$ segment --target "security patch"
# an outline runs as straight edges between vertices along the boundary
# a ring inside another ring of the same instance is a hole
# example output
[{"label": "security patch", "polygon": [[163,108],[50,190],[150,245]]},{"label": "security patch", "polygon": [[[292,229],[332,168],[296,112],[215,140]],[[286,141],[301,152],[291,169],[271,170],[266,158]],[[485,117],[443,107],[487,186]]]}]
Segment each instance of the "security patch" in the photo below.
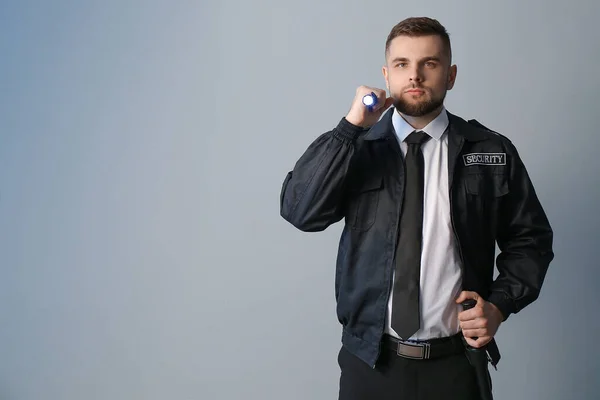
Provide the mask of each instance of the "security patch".
[{"label": "security patch", "polygon": [[506,153],[472,153],[463,155],[463,158],[465,166],[476,165],[506,165]]}]

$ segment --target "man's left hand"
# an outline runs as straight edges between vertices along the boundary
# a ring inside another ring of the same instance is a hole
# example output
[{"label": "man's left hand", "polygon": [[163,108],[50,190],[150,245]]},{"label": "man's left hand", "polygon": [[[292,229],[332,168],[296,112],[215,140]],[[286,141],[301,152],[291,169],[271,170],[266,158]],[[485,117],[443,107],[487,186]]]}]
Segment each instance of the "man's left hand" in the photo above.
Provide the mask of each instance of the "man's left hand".
[{"label": "man's left hand", "polygon": [[[475,348],[479,348],[490,342],[496,333],[503,319],[503,315],[495,305],[484,300],[478,293],[470,291],[462,291],[456,301],[459,304],[466,300],[471,299],[476,300],[477,304],[471,309],[460,312],[458,317],[461,329],[466,340],[469,345]],[[476,336],[477,340],[472,339]]]}]

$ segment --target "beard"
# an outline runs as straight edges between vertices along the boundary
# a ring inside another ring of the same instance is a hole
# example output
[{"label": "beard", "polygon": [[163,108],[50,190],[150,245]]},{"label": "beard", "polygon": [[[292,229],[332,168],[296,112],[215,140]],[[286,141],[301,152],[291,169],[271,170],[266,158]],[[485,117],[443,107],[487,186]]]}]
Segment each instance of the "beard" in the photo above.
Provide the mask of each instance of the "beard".
[{"label": "beard", "polygon": [[446,95],[446,91],[438,98],[431,98],[420,101],[416,103],[410,102],[403,99],[401,95],[399,96],[392,94],[390,95],[395,99],[393,104],[397,111],[408,116],[415,117],[420,117],[431,113],[443,105],[444,100]]}]

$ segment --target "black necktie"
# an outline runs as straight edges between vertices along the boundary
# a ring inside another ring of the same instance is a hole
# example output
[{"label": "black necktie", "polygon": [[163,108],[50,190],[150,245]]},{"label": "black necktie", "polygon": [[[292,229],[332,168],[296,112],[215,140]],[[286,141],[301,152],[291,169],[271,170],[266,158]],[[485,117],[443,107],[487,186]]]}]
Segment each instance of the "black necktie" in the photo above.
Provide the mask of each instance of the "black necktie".
[{"label": "black necktie", "polygon": [[420,290],[420,268],[422,244],[424,173],[424,161],[420,146],[431,137],[424,132],[416,130],[405,139],[408,146],[405,162],[405,191],[400,221],[398,246],[397,246],[393,292],[391,325],[395,332],[404,340],[409,339],[420,327],[420,308],[419,304]]}]

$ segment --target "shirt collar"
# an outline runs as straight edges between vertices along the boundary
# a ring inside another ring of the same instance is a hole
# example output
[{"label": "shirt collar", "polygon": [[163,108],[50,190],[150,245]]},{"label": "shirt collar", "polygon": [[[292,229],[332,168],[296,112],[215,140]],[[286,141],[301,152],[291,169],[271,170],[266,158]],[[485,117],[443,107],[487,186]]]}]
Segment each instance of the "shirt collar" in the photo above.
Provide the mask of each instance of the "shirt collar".
[{"label": "shirt collar", "polygon": [[[433,138],[439,141],[449,124],[449,119],[445,108],[443,106],[442,109],[438,116],[422,129],[420,130],[425,132]],[[416,130],[399,114],[396,109],[393,109],[392,123],[399,141],[402,142],[411,133]]]}]

